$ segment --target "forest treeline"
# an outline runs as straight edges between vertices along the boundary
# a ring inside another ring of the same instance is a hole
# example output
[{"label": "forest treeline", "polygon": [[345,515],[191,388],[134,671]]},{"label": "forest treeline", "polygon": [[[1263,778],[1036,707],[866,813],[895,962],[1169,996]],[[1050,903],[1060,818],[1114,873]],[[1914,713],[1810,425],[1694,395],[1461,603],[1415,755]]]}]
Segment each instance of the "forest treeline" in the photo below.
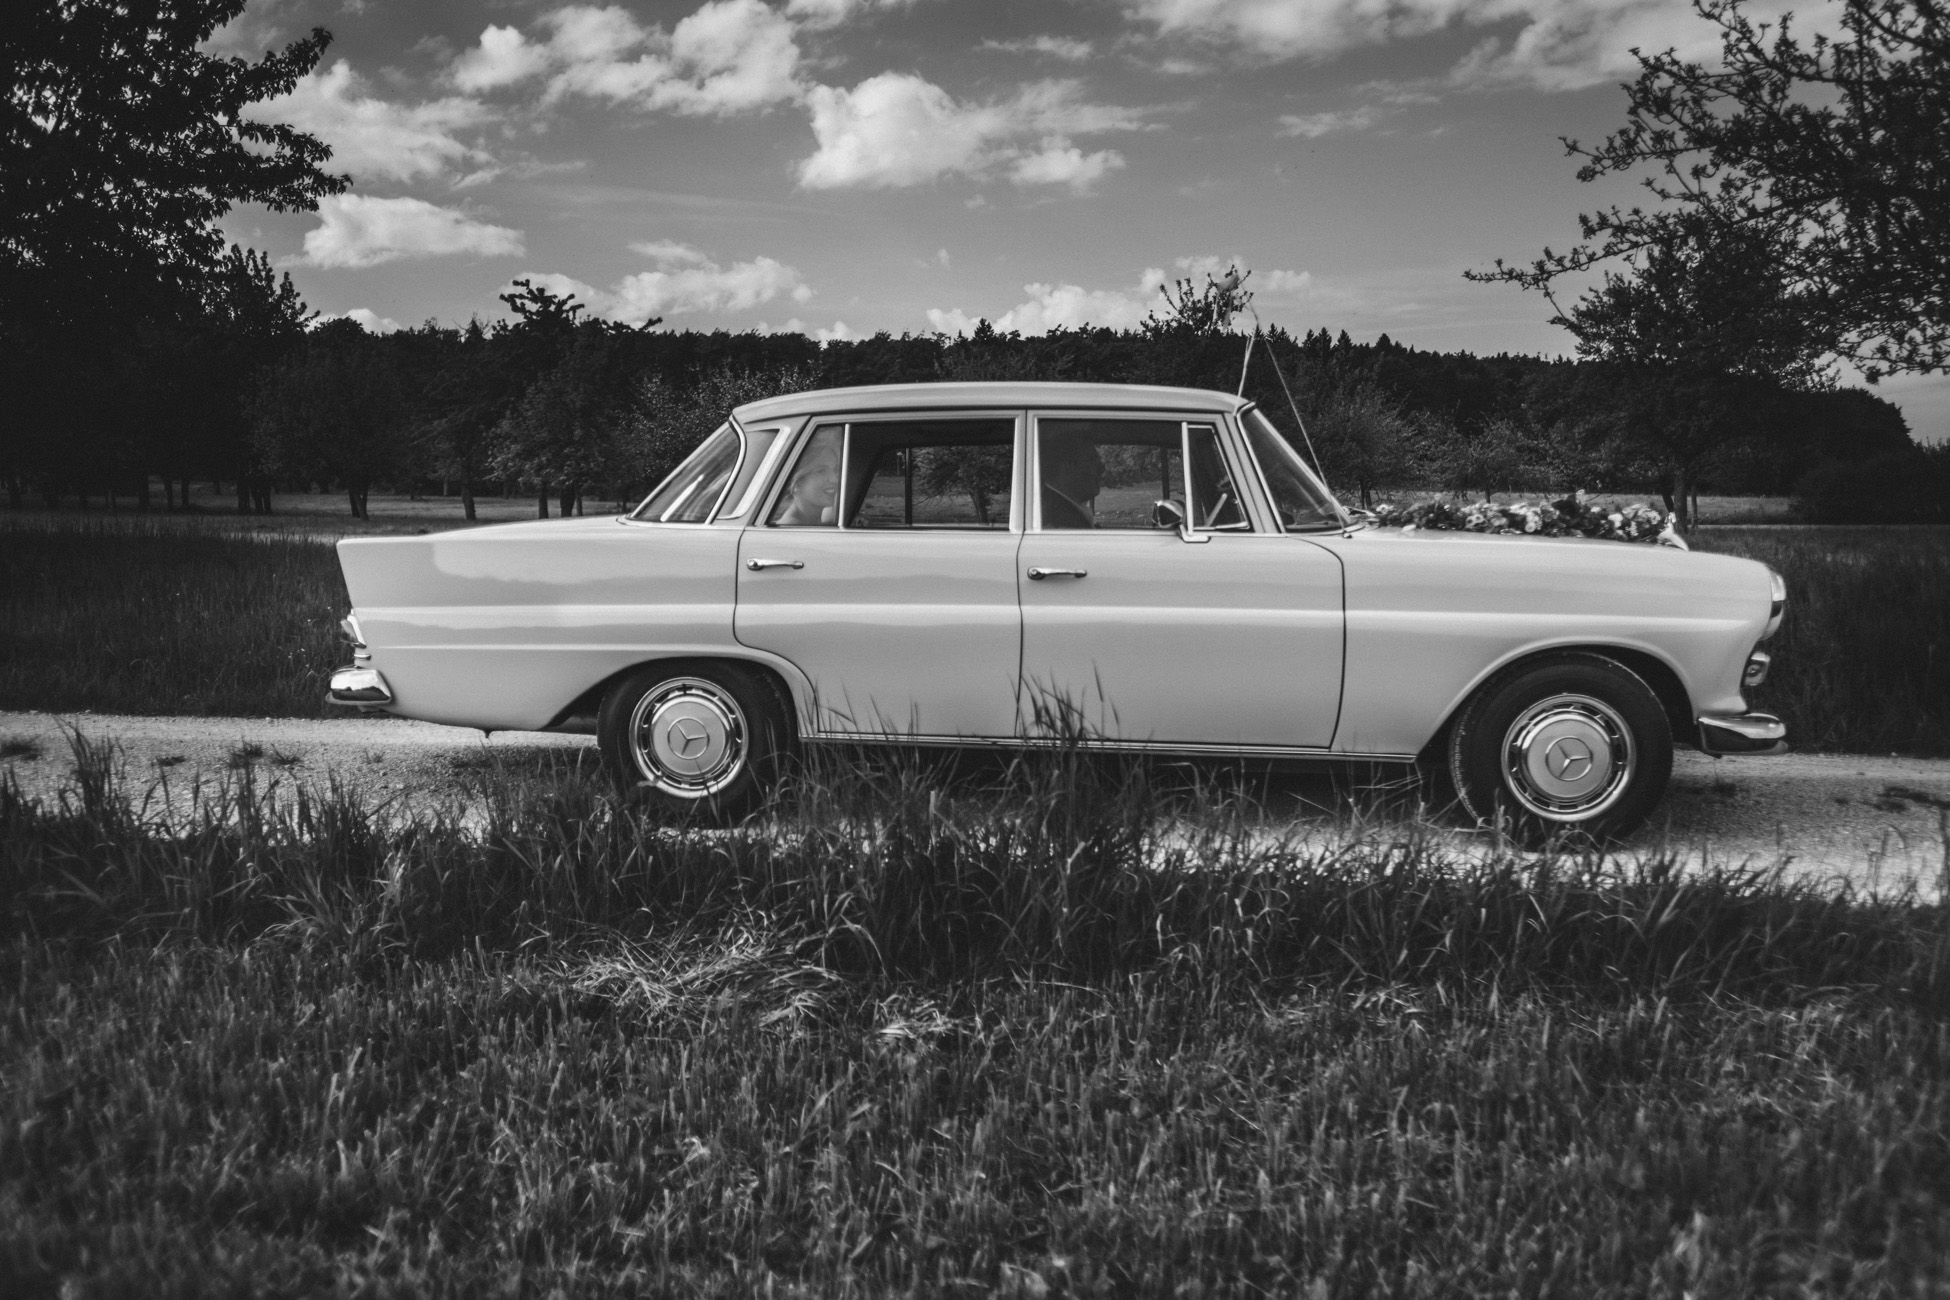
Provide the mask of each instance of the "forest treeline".
[{"label": "forest treeline", "polygon": [[[528,495],[542,515],[638,498],[741,402],[794,390],[864,384],[1029,379],[1237,388],[1248,335],[1231,330],[1229,317],[1177,299],[1136,330],[1078,329],[1025,338],[980,325],[970,336],[892,335],[820,343],[800,335],[634,329],[588,318],[574,301],[522,283],[505,295],[509,319],[371,334],[349,319],[318,323],[264,257],[234,248],[203,300],[164,327],[134,333],[112,355],[74,356],[15,376],[17,428],[0,467],[12,505],[125,501],[140,508],[177,508],[192,481],[219,483],[245,513],[269,511],[272,491],[342,491],[356,515],[373,489],[451,491],[471,518],[476,494]],[[1912,444],[1899,410],[1863,389],[1808,390],[1748,379],[1685,384],[1614,363],[1422,351],[1387,339],[1361,344],[1322,328],[1297,336],[1275,326],[1255,346],[1244,389],[1299,444],[1295,404],[1330,483],[1349,501],[1371,502],[1379,490],[1415,488],[1466,492],[1587,490],[1663,492],[1669,508],[1688,506],[1682,491],[1780,494],[1886,462],[1873,493],[1878,499],[1942,468]]]}]

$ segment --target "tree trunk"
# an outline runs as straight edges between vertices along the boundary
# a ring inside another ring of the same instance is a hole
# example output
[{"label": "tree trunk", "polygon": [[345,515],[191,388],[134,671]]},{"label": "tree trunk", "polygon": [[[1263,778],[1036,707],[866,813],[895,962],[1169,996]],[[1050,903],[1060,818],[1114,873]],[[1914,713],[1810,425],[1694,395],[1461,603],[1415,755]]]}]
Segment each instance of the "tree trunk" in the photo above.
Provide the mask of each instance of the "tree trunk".
[{"label": "tree trunk", "polygon": [[9,476],[7,481],[9,504],[10,508],[16,510],[22,508],[23,500],[23,493],[22,480],[17,476]]},{"label": "tree trunk", "polygon": [[237,512],[240,516],[252,513],[248,478],[240,475],[236,484]]},{"label": "tree trunk", "polygon": [[151,510],[151,482],[150,477],[146,471],[140,476],[137,494],[137,509],[145,513]]},{"label": "tree trunk", "polygon": [[559,497],[560,515],[564,518],[570,517],[574,511],[577,495],[577,491],[574,485],[566,484],[561,488]]},{"label": "tree trunk", "polygon": [[476,521],[476,505],[471,480],[465,478],[461,481],[460,490],[465,520]]},{"label": "tree trunk", "polygon": [[175,482],[173,478],[166,474],[162,480],[165,496],[165,511],[173,514],[176,509]]},{"label": "tree trunk", "polygon": [[367,508],[368,489],[361,485],[348,484],[347,489],[348,498],[352,516],[359,519],[364,519],[368,517]]},{"label": "tree trunk", "polygon": [[548,487],[545,483],[540,486],[537,500],[538,518],[549,518],[549,492]]}]

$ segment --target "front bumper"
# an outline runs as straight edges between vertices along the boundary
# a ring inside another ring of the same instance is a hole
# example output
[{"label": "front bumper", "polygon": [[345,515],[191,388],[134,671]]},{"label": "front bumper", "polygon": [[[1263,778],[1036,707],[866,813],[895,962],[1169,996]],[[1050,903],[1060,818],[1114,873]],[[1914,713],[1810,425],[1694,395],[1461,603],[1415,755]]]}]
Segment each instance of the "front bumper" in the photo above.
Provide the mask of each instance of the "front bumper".
[{"label": "front bumper", "polygon": [[355,664],[338,669],[331,677],[326,701],[335,705],[358,708],[377,708],[389,705],[394,701],[389,685],[376,669]]},{"label": "front bumper", "polygon": [[1698,719],[1700,748],[1707,753],[1717,755],[1771,755],[1786,752],[1785,725],[1777,716],[1761,712],[1751,712],[1746,714],[1726,716],[1703,716]]}]

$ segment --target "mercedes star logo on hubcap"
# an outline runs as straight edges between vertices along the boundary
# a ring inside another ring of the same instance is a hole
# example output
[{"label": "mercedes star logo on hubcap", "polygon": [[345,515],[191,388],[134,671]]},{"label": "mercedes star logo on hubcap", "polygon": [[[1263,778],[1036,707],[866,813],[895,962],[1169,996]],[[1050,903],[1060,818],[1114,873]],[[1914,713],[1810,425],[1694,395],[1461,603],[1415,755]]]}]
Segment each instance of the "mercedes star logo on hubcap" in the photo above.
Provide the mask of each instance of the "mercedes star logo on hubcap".
[{"label": "mercedes star logo on hubcap", "polygon": [[1594,756],[1590,748],[1582,741],[1572,737],[1560,737],[1547,748],[1545,757],[1547,770],[1557,779],[1565,781],[1574,781],[1588,774],[1594,766]]},{"label": "mercedes star logo on hubcap", "polygon": [[703,725],[694,719],[682,718],[673,722],[667,733],[673,752],[683,758],[694,758],[703,751],[709,742],[709,736]]}]

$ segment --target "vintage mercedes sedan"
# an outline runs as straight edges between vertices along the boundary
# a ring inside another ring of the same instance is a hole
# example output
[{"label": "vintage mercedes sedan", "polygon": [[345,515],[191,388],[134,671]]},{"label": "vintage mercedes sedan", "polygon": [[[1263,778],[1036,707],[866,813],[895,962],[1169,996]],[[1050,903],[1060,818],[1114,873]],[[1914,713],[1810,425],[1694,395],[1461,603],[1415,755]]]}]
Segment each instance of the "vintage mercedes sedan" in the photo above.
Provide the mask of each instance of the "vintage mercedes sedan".
[{"label": "vintage mercedes sedan", "polygon": [[1755,561],[1649,545],[1370,528],[1342,507],[1272,424],[1247,401],[1211,391],[1080,383],[915,384],[815,391],[743,405],[631,513],[339,542],[355,661],[332,678],[334,702],[484,730],[593,730],[618,781],[654,800],[724,816],[751,807],[797,744],[837,741],[943,745],[1079,744],[1125,751],[1409,764],[1445,769],[1471,817],[1506,820],[1533,841],[1564,828],[1611,836],[1636,826],[1663,796],[1675,741],[1721,755],[1784,750],[1782,722],[1749,710],[1742,690],[1761,681],[1786,599],[1781,577]]}]

